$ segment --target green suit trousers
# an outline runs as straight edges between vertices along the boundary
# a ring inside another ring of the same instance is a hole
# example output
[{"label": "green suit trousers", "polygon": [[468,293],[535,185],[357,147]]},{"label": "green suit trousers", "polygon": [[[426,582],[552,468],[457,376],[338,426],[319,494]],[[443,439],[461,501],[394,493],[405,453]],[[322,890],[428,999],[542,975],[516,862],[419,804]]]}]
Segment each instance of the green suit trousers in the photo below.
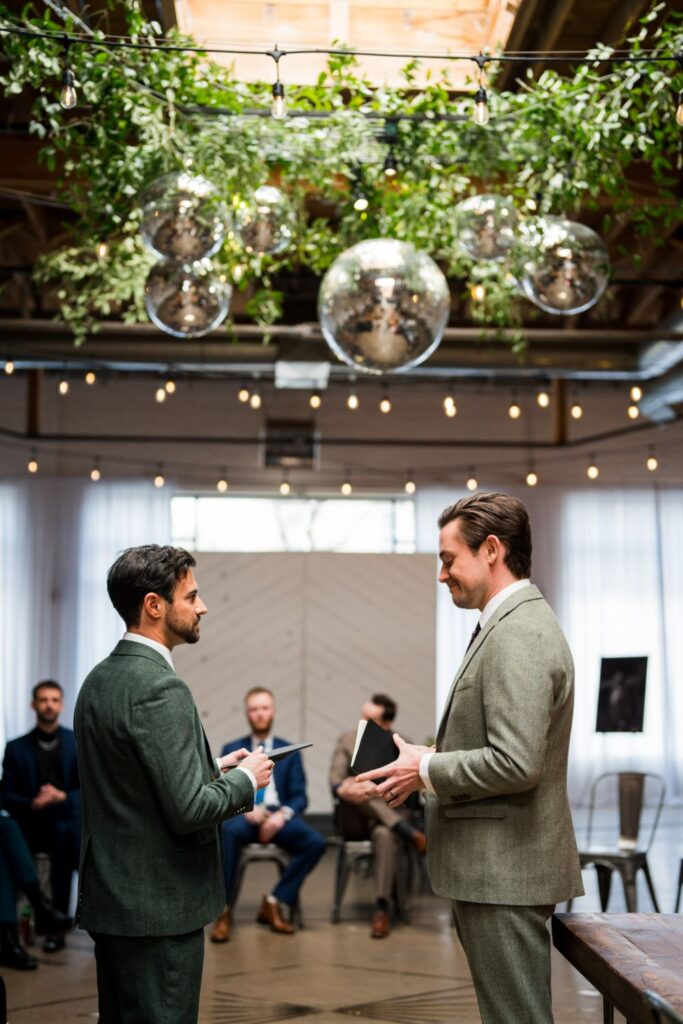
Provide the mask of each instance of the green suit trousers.
[{"label": "green suit trousers", "polygon": [[198,1017],[199,998],[204,954],[204,932],[201,928],[178,936],[134,937],[94,934],[99,1002],[99,1024],[195,1024]]}]

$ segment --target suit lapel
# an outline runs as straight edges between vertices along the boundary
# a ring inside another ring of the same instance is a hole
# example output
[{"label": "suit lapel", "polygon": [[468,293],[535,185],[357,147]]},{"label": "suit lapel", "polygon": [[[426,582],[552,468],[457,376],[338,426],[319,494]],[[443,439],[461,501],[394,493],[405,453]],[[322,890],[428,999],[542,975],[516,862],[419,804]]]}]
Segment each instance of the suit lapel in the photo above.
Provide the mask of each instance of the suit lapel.
[{"label": "suit lapel", "polygon": [[496,609],[492,617],[467,650],[457,671],[446,700],[437,733],[437,749],[443,736],[450,712],[453,696],[460,680],[472,661],[478,654],[487,639],[501,620],[526,601],[539,599],[543,597],[535,585],[531,584],[514,592]]}]

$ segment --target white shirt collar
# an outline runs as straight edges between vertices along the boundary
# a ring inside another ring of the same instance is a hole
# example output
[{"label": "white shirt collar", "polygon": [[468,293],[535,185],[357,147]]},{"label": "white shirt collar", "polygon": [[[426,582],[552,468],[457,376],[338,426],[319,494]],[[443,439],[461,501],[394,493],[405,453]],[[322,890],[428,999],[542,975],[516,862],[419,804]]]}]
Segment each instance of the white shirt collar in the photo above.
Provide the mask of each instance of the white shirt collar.
[{"label": "white shirt collar", "polygon": [[124,640],[140,643],[154,650],[165,658],[171,668],[175,671],[170,650],[160,643],[148,637],[141,634],[126,631],[123,636]]},{"label": "white shirt collar", "polygon": [[490,620],[497,609],[510,595],[530,584],[530,579],[526,578],[514,582],[495,594],[487,603],[482,611],[479,621],[480,628],[483,629]]},{"label": "white shirt collar", "polygon": [[259,739],[251,733],[251,737],[252,750],[256,750],[259,745],[263,747],[264,752],[269,753],[273,748],[273,734],[270,735],[264,739]]}]

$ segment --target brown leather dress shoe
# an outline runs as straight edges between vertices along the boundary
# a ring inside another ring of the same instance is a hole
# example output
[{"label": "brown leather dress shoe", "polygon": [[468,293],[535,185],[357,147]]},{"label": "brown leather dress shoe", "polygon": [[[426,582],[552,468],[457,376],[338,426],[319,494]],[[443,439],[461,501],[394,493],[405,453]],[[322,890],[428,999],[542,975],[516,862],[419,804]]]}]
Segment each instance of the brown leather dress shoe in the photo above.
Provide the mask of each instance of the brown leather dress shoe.
[{"label": "brown leather dress shoe", "polygon": [[258,923],[265,924],[269,926],[271,930],[279,934],[293,934],[295,930],[294,926],[283,919],[281,915],[278,903],[269,901],[264,894],[257,918]]},{"label": "brown leather dress shoe", "polygon": [[217,918],[209,935],[210,941],[214,943],[224,943],[229,941],[231,932],[231,917],[230,912],[227,908]]},{"label": "brown leather dress shoe", "polygon": [[426,836],[422,831],[415,829],[411,835],[411,841],[414,847],[420,855],[426,855],[427,843]]},{"label": "brown leather dress shoe", "polygon": [[371,937],[377,939],[386,937],[389,935],[391,928],[389,914],[386,910],[377,909],[373,914],[372,920]]}]

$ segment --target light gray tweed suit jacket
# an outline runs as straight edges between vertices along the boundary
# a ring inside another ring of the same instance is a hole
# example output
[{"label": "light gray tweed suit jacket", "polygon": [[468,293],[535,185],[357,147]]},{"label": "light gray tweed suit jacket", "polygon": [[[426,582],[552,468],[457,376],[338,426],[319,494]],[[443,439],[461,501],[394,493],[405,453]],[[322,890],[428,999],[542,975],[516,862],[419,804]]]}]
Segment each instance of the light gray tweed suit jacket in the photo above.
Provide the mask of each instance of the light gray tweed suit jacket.
[{"label": "light gray tweed suit jacket", "polygon": [[83,822],[79,890],[78,924],[91,932],[123,936],[165,936],[185,933],[202,927],[223,909],[225,900],[220,832],[217,826],[222,820],[253,807],[253,787],[245,772],[234,770],[220,776],[214,763],[192,695],[161,654],[137,642],[121,640],[110,656],[94,668],[79,691],[74,722],[82,790]]},{"label": "light gray tweed suit jacket", "polygon": [[489,904],[550,905],[584,893],[566,789],[567,760],[572,717],[574,672],[571,653],[555,616],[537,588],[531,585],[511,594],[496,611],[467,652],[451,687],[437,736],[437,752],[430,761],[429,775],[437,795],[427,795],[428,865],[434,892],[451,899]]}]

